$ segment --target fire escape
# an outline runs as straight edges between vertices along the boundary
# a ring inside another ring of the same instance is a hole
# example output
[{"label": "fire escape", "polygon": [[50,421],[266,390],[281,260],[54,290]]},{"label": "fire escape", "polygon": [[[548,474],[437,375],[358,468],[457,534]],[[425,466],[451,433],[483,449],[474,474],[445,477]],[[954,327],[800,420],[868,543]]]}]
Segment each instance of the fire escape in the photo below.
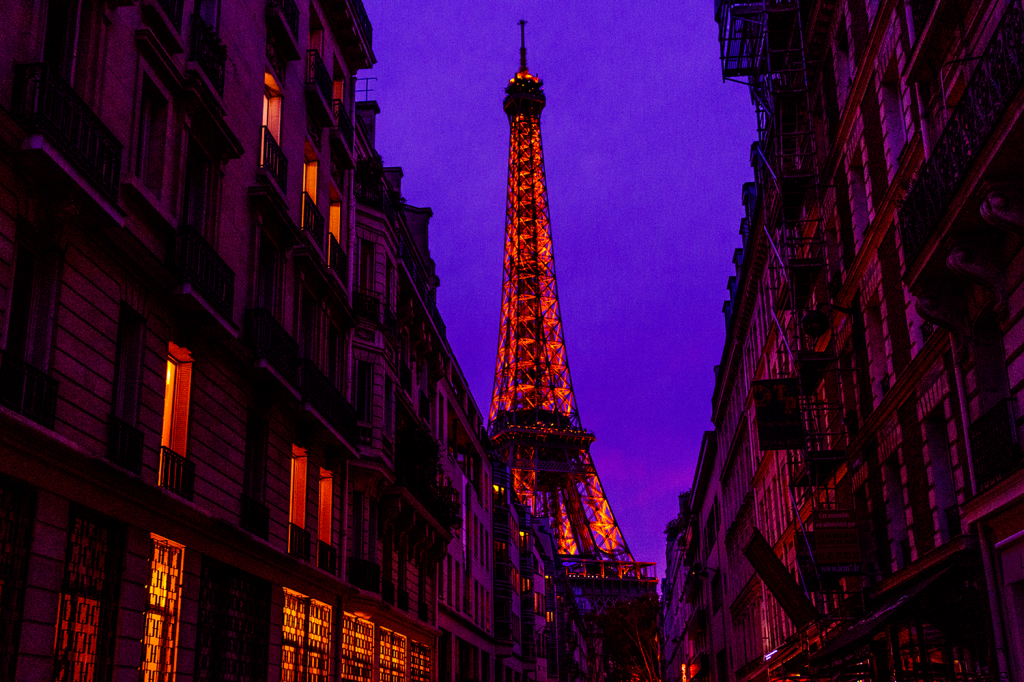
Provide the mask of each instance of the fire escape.
[{"label": "fire escape", "polygon": [[[822,201],[825,189],[820,184],[809,83],[820,40],[833,8],[827,0],[818,2],[718,0],[716,7],[724,78],[747,84],[757,111],[758,139],[752,146],[751,160],[760,197],[768,264],[764,283],[778,356],[766,379],[751,382],[761,450],[784,451],[789,482],[788,495],[793,510],[799,586],[793,593],[808,605],[813,604],[814,626],[802,628],[802,637],[827,635],[839,622],[848,596],[842,578],[861,572],[856,550],[856,532],[850,502],[837,496],[836,471],[846,460],[847,433],[843,407],[841,369],[837,350],[840,345],[835,312],[830,296],[829,261]],[[750,552],[746,553],[767,586],[775,593],[766,566],[759,566]],[[786,611],[786,599],[774,594]],[[795,623],[807,620],[788,613]]]}]

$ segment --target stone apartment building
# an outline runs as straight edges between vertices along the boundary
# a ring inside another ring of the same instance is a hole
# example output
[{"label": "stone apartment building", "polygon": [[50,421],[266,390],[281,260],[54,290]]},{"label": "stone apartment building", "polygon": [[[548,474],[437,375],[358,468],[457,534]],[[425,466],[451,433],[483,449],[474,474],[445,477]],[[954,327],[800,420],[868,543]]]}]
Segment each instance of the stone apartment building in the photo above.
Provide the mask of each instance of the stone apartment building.
[{"label": "stone apartment building", "polygon": [[713,429],[702,442],[692,489],[668,532],[669,573],[664,586],[666,680],[862,679],[931,680],[1020,679],[1024,674],[1024,470],[1020,446],[1024,399],[1022,296],[1024,292],[1024,155],[1024,10],[1020,2],[965,2],[898,0],[752,4],[716,2],[725,77],[745,80],[758,107],[759,135],[750,155],[756,181],[743,187],[744,218],[725,310],[727,336],[712,401]]}]

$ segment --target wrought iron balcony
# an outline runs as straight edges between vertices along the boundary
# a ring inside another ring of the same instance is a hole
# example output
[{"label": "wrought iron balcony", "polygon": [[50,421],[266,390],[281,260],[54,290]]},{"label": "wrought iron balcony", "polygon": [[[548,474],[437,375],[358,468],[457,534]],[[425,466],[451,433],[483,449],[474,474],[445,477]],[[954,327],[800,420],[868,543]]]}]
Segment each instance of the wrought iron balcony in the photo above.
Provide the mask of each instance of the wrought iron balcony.
[{"label": "wrought iron balcony", "polygon": [[1024,82],[1024,10],[1020,0],[1015,0],[1007,9],[997,29],[979,62],[962,96],[927,162],[916,179],[898,213],[900,230],[908,270],[940,222],[976,158]]},{"label": "wrought iron balcony", "polygon": [[353,8],[359,28],[360,32],[366,40],[367,46],[372,46],[372,27],[365,10],[362,0],[349,0]]},{"label": "wrought iron balcony", "polygon": [[233,312],[234,282],[234,273],[195,227],[182,226],[174,236],[168,249],[169,265],[178,275],[183,283],[189,283],[195,287],[218,313],[230,320]]},{"label": "wrought iron balcony", "polygon": [[325,106],[329,106],[333,101],[333,80],[322,59],[317,49],[308,49],[307,54],[306,83],[307,91],[316,92],[322,99]]},{"label": "wrought iron balcony", "polygon": [[288,554],[304,562],[309,561],[310,555],[311,536],[308,530],[300,527],[293,523],[289,523],[288,548]]},{"label": "wrought iron balcony", "polygon": [[107,453],[108,459],[119,466],[136,474],[140,474],[142,466],[143,436],[141,431],[115,416],[111,415],[108,421],[108,448]]},{"label": "wrought iron balcony", "polygon": [[218,94],[223,95],[226,62],[227,54],[226,49],[216,30],[210,26],[197,14],[193,14],[190,58],[198,64]]},{"label": "wrought iron balcony", "polygon": [[338,139],[346,144],[351,150],[354,139],[354,129],[349,115],[342,100],[338,99],[333,99],[331,103],[333,116],[335,124],[332,130],[332,135],[336,135]]},{"label": "wrought iron balcony", "polygon": [[1012,404],[1009,399],[1003,399],[968,426],[968,431],[974,464],[975,492],[980,493],[995,485],[1021,466],[1024,460],[1018,439]]},{"label": "wrought iron balcony", "polygon": [[370,321],[375,324],[379,324],[381,319],[381,303],[378,295],[374,292],[360,287],[356,289],[353,298],[354,306],[356,315]]},{"label": "wrought iron balcony", "polygon": [[328,254],[328,268],[335,272],[343,285],[348,285],[348,260],[347,255],[336,238],[330,234]]},{"label": "wrought iron balcony", "polygon": [[6,351],[0,351],[0,404],[47,428],[53,428],[57,395],[57,382],[48,375]]},{"label": "wrought iron balcony", "polygon": [[381,573],[379,564],[360,558],[352,557],[348,559],[348,572],[349,582],[355,586],[374,593],[380,593],[381,587]]},{"label": "wrought iron balcony", "polygon": [[266,540],[269,535],[269,509],[265,504],[243,493],[241,500],[241,508],[240,527],[256,536]]},{"label": "wrought iron balcony", "polygon": [[87,178],[101,194],[116,203],[120,178],[122,145],[77,93],[46,63],[15,65],[13,103],[14,118],[29,133],[39,133],[45,136],[75,168]]},{"label": "wrought iron balcony", "polygon": [[307,232],[311,241],[315,244],[318,249],[322,251],[324,242],[325,218],[318,208],[315,202],[309,194],[304,192],[302,200],[302,229]]},{"label": "wrought iron balcony", "polygon": [[352,445],[358,438],[358,424],[356,412],[330,379],[309,359],[302,359],[299,366],[301,391],[304,399],[335,429]]},{"label": "wrought iron balcony", "polygon": [[329,544],[319,540],[317,548],[317,567],[322,570],[332,575],[337,575],[337,552],[335,548]]},{"label": "wrought iron balcony", "polygon": [[267,309],[253,308],[248,311],[246,319],[245,336],[246,344],[258,358],[267,360],[279,374],[294,387],[298,387],[298,346],[286,331]]},{"label": "wrought iron balcony", "polygon": [[195,463],[189,459],[175,452],[167,447],[162,447],[160,453],[160,464],[158,481],[160,486],[183,498],[191,501],[193,497],[195,472]]},{"label": "wrought iron balcony", "polygon": [[267,126],[263,126],[261,133],[261,153],[259,169],[263,171],[273,179],[282,194],[286,194],[287,184],[287,159],[274,137]]}]

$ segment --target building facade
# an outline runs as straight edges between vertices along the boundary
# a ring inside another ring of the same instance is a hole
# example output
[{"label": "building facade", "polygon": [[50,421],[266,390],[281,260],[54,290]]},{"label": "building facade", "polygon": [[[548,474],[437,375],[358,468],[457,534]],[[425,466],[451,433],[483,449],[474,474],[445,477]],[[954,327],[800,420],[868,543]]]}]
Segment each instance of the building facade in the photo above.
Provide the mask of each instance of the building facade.
[{"label": "building facade", "polygon": [[1024,10],[1019,2],[844,2],[833,3],[716,3],[724,77],[745,82],[758,109],[759,135],[750,152],[755,181],[743,187],[744,212],[725,312],[727,334],[712,401],[713,429],[702,443],[692,491],[668,533],[669,574],[665,582],[666,679],[758,680],[792,678],[890,680],[1020,679],[1024,674],[1024,634],[1021,630],[1024,473],[1019,443],[1022,419],[1022,217],[1021,113],[1024,108]]}]

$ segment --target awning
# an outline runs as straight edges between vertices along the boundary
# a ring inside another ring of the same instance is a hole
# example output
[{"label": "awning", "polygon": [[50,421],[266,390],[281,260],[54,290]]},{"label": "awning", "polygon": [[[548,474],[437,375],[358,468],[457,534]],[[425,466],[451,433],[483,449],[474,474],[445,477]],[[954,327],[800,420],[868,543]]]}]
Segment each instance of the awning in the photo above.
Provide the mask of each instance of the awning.
[{"label": "awning", "polygon": [[951,568],[948,567],[910,586],[907,590],[888,596],[877,608],[860,620],[828,641],[821,649],[811,655],[810,660],[811,664],[825,665],[836,662],[866,642],[885,626],[893,622],[906,612],[915,598],[930,586],[950,572]]}]

